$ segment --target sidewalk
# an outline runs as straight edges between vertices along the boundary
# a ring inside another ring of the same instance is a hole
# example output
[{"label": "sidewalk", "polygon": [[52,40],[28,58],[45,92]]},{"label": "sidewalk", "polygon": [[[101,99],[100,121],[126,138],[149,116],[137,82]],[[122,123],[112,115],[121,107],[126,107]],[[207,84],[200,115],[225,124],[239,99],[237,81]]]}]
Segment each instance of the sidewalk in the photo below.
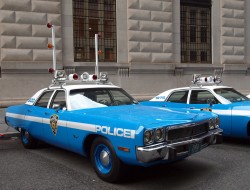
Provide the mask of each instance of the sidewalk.
[{"label": "sidewalk", "polygon": [[4,120],[5,114],[5,110],[4,108],[0,108],[0,140],[2,139],[11,138],[15,138],[20,136],[20,133],[13,128],[8,126],[8,124],[7,126]]}]

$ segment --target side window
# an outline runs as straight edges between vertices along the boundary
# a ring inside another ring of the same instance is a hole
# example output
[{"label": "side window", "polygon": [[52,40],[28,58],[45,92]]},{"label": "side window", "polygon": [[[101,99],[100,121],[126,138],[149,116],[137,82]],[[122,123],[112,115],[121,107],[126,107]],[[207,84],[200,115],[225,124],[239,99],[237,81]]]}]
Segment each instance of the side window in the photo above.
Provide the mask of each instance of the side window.
[{"label": "side window", "polygon": [[212,101],[213,104],[218,104],[219,102],[214,96],[212,93],[206,90],[193,90],[191,93],[190,100],[190,104],[208,104]]},{"label": "side window", "polygon": [[51,100],[50,108],[55,109],[59,109],[57,108],[61,109],[66,108],[65,92],[61,90],[59,91],[57,91],[54,96],[52,102]]},{"label": "side window", "polygon": [[187,91],[183,91],[173,92],[170,96],[167,101],[170,102],[183,103],[187,103],[188,91],[187,89]]},{"label": "side window", "polygon": [[112,105],[116,106],[117,105],[122,105],[131,104],[131,99],[127,96],[125,96],[123,92],[118,90],[110,90],[110,92],[112,96],[113,100]]},{"label": "side window", "polygon": [[35,106],[37,106],[47,108],[48,103],[53,92],[54,91],[47,91],[46,93],[45,91],[35,104]]}]

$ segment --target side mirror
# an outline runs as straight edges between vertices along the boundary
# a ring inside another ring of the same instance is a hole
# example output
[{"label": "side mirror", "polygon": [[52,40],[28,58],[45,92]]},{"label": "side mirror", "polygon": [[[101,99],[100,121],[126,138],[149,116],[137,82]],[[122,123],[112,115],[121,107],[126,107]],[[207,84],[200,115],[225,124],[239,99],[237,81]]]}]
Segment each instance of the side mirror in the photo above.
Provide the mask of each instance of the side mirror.
[{"label": "side mirror", "polygon": [[213,99],[207,99],[207,105],[208,103],[211,108],[215,102]]}]

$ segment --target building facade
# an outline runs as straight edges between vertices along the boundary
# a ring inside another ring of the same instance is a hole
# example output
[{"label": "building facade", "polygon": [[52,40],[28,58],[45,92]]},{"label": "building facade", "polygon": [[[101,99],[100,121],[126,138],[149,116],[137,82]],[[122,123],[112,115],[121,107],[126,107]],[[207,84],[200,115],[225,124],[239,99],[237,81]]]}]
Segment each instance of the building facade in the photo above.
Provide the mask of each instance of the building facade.
[{"label": "building facade", "polygon": [[50,84],[52,77],[48,72],[48,68],[52,67],[52,50],[46,46],[51,40],[51,30],[46,27],[46,23],[52,23],[55,29],[56,37],[56,52],[57,68],[64,69],[68,73],[94,72],[95,68],[94,34],[99,34],[98,45],[99,51],[99,70],[108,72],[112,83],[120,86],[139,99],[149,98],[167,89],[190,85],[193,74],[198,73],[212,76],[215,70],[223,71],[223,84],[231,86],[245,93],[250,92],[250,37],[250,2],[246,0],[106,0],[0,0],[0,99],[1,105],[23,102],[39,89]]}]

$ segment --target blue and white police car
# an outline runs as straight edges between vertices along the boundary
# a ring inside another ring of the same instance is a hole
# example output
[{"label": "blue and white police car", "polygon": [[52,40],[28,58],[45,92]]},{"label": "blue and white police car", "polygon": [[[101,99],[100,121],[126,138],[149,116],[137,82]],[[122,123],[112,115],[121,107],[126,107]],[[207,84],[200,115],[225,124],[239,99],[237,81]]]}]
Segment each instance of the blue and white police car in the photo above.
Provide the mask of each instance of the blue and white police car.
[{"label": "blue and white police car", "polygon": [[211,111],[219,115],[220,121],[220,126],[223,130],[223,135],[226,136],[244,138],[250,138],[250,101],[247,97],[231,87],[224,86],[220,83],[222,83],[221,76],[217,75],[206,77],[204,77],[199,74],[195,74],[193,77],[193,84],[188,87],[170,89],[156,96],[148,102],[142,103],[145,105],[163,106],[169,108],[179,108],[198,109],[202,109]]},{"label": "blue and white police car", "polygon": [[98,176],[102,179],[109,182],[114,182],[120,179],[125,169],[124,165],[130,165],[149,166],[173,161],[184,158],[212,144],[221,143],[222,139],[222,131],[219,127],[219,119],[217,115],[210,112],[183,109],[175,110],[141,105],[121,88],[109,83],[107,73],[100,73],[99,76],[84,73],[80,76],[73,74],[67,76],[63,70],[55,70],[52,84],[47,88],[40,90],[28,100],[25,104],[7,107],[6,111],[6,115],[5,119],[7,124],[20,131],[22,144],[27,148],[36,148],[38,141],[41,141],[75,152],[90,158],[94,169]]}]

